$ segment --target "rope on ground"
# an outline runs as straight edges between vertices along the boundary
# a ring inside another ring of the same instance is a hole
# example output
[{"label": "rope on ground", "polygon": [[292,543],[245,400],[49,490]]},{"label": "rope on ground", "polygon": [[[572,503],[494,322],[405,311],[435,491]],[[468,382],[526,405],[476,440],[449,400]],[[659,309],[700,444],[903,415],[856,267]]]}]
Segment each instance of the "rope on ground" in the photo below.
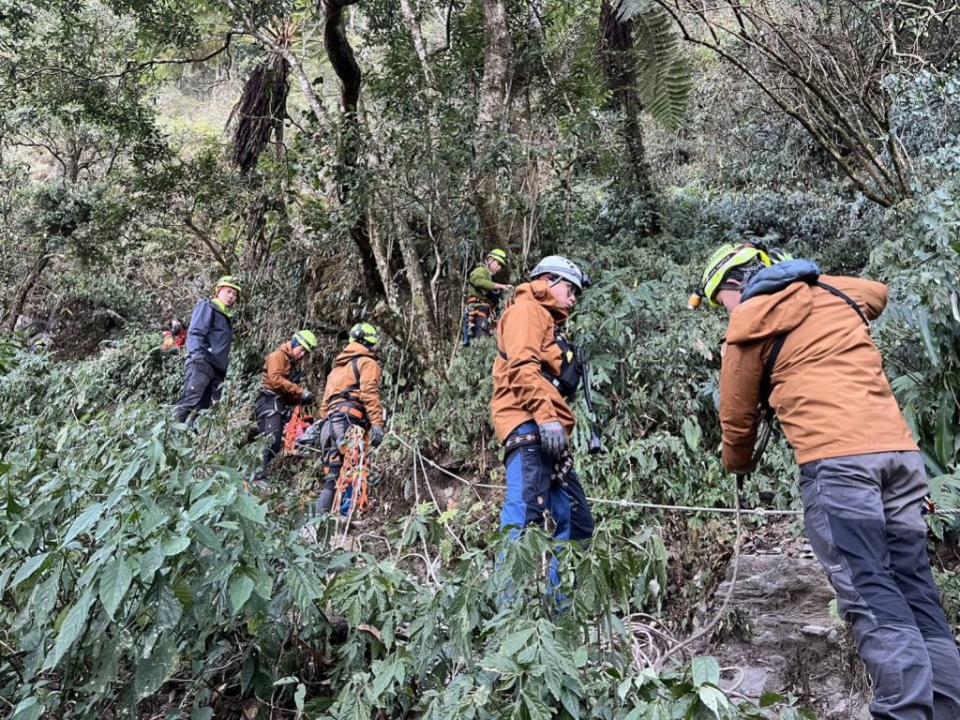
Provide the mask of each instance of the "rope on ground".
[{"label": "rope on ground", "polygon": [[[607,498],[587,497],[589,502],[641,509],[696,513],[708,513],[754,515],[759,517],[796,516],[803,516],[803,510],[770,510],[758,507],[754,508],[739,508],[717,507],[647,503]],[[473,482],[453,473],[422,454],[417,447],[411,445],[402,439],[394,430],[388,433],[418,457],[422,463],[424,462],[444,474],[472,488],[503,490],[503,485],[497,485]],[[960,509],[938,509],[933,514],[942,515],[960,514]]]},{"label": "rope on ground", "polygon": [[[606,498],[588,497],[589,502],[642,509],[684,512],[701,512],[731,514],[750,514],[758,516],[797,516],[802,515],[802,511],[796,510],[768,510],[761,508],[738,509],[734,508],[678,505],[639,502]],[[448,470],[422,454],[419,449],[403,440],[394,430],[389,434],[396,439],[419,458],[421,463],[425,463],[446,475],[470,487],[475,488],[502,490],[504,486],[472,482]]]},{"label": "rope on ground", "polygon": [[742,536],[742,525],[740,495],[740,482],[738,477],[734,489],[734,503],[736,535],[731,563],[731,577],[730,582],[720,607],[710,621],[699,630],[683,641],[672,647],[662,654],[655,669],[658,673],[670,657],[685,649],[702,638],[707,637],[725,616],[734,592],[738,578]]}]

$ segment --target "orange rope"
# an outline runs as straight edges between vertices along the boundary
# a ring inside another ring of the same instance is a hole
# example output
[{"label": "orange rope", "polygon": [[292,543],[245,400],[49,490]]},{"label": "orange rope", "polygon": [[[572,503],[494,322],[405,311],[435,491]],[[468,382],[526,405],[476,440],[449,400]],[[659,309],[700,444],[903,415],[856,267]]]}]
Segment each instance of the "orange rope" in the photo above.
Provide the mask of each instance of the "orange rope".
[{"label": "orange rope", "polygon": [[364,512],[368,505],[368,471],[365,454],[365,435],[363,429],[358,426],[350,426],[340,446],[340,450],[343,458],[341,469],[337,485],[337,489],[332,508],[335,513],[339,512],[344,494],[348,488],[352,488],[351,504],[348,516],[348,520],[355,511]]},{"label": "orange rope", "polygon": [[284,433],[283,449],[285,454],[289,455],[297,453],[296,442],[303,434],[314,422],[314,418],[303,411],[302,406],[297,405],[292,414],[291,418],[285,426]]}]

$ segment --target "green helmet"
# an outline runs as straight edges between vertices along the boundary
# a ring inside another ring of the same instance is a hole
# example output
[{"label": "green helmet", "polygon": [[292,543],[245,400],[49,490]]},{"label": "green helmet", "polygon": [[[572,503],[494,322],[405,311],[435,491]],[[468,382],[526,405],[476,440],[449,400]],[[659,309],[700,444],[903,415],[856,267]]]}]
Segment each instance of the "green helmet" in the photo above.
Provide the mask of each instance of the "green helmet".
[{"label": "green helmet", "polygon": [[709,259],[702,277],[702,294],[708,300],[710,307],[719,308],[720,304],[715,301],[715,295],[721,288],[722,282],[729,272],[736,268],[756,263],[769,267],[776,263],[789,258],[786,254],[777,252],[771,254],[764,248],[747,243],[738,244],[728,243],[717,249]]},{"label": "green helmet", "polygon": [[358,323],[351,328],[349,334],[351,341],[359,342],[370,348],[374,348],[378,347],[380,342],[379,333],[376,327],[368,323]]},{"label": "green helmet", "polygon": [[505,267],[508,265],[508,259],[506,251],[502,249],[497,248],[490,251],[486,256],[488,260],[494,260],[498,262]]},{"label": "green helmet", "polygon": [[242,290],[235,277],[230,275],[225,275],[218,279],[215,285],[214,292],[216,292],[222,287],[228,287],[233,289],[239,294]]},{"label": "green helmet", "polygon": [[304,329],[294,333],[293,340],[307,352],[311,352],[319,345],[316,336],[309,330]]}]

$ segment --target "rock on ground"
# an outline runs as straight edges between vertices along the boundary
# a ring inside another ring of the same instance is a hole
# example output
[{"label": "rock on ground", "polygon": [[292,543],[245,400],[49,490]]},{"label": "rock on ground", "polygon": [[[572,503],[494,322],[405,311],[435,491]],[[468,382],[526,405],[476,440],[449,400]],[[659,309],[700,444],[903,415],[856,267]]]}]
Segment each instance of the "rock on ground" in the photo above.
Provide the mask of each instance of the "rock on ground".
[{"label": "rock on ground", "polygon": [[[740,555],[738,576],[726,617],[714,637],[713,644],[703,650],[715,656],[723,668],[736,668],[724,672],[724,686],[753,700],[768,692],[799,695],[801,704],[815,710],[817,718],[852,720],[870,715],[866,710],[870,695],[865,674],[845,625],[831,614],[830,605],[835,596],[818,562],[809,551],[798,556],[785,553]],[[714,606],[718,607],[729,590],[732,568],[728,568],[727,578],[715,595]]]}]

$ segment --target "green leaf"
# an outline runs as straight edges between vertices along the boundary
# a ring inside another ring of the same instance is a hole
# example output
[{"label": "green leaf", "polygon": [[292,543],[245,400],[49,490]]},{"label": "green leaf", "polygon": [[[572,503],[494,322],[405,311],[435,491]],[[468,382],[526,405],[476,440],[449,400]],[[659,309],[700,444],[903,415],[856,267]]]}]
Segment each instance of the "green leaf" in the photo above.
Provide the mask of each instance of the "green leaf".
[{"label": "green leaf", "polygon": [[182,615],[183,607],[171,588],[167,582],[162,582],[161,587],[157,590],[155,621],[158,628],[163,629],[171,629],[175,627],[179,621]]},{"label": "green leaf", "polygon": [[933,336],[929,324],[929,312],[924,308],[919,314],[919,326],[924,348],[931,363],[934,368],[939,368],[941,364],[941,360],[938,345]]},{"label": "green leaf", "polygon": [[149,550],[141,555],[139,559],[139,569],[138,573],[140,578],[143,582],[148,583],[152,581],[156,571],[162,567],[165,555],[160,544],[153,544]]},{"label": "green leaf", "polygon": [[46,579],[36,585],[30,600],[30,612],[36,622],[46,624],[57,603],[62,569],[62,564],[58,563]]},{"label": "green leaf", "polygon": [[240,493],[233,502],[233,507],[239,515],[257,524],[264,524],[266,517],[267,508],[259,503],[251,495]]},{"label": "green leaf", "polygon": [[13,579],[10,586],[11,590],[15,588],[21,583],[30,578],[43,565],[45,560],[51,553],[45,552],[30,558],[22,564]]},{"label": "green leaf", "polygon": [[683,432],[685,441],[689,449],[694,452],[698,450],[702,436],[702,431],[697,421],[691,418],[686,418],[683,423]]},{"label": "green leaf", "polygon": [[14,709],[10,720],[39,720],[44,712],[44,707],[36,696],[33,695],[19,702]]},{"label": "green leaf", "polygon": [[956,403],[953,395],[950,391],[946,391],[941,395],[937,418],[937,424],[934,441],[936,456],[942,466],[947,467],[953,465],[954,453],[954,419],[956,411]]},{"label": "green leaf", "polygon": [[720,718],[720,714],[721,708],[725,708],[730,704],[723,692],[716,688],[710,685],[705,685],[698,688],[697,693],[700,700],[704,705],[712,711],[717,718]]},{"label": "green leaf", "polygon": [[508,635],[503,641],[500,648],[500,653],[512,658],[528,645],[535,631],[535,628],[527,628]]},{"label": "green leaf", "polygon": [[716,659],[711,656],[700,656],[694,658],[691,665],[693,683],[696,688],[706,684],[717,686],[720,681],[720,668]]},{"label": "green leaf", "polygon": [[213,709],[209,707],[203,707],[201,708],[193,708],[191,711],[190,720],[213,720]]},{"label": "green leaf", "polygon": [[208,496],[210,495],[201,498],[192,504],[187,514],[188,518],[192,523],[210,512],[217,504],[217,500],[216,496]]},{"label": "green leaf", "polygon": [[156,692],[176,669],[179,659],[173,634],[165,634],[156,644],[148,655],[139,659],[137,663],[135,679],[136,694],[138,698],[143,698]]},{"label": "green leaf", "polygon": [[89,530],[103,514],[104,508],[103,503],[96,503],[88,508],[74,519],[62,541],[62,545],[66,545],[72,540],[81,534]]},{"label": "green leaf", "polygon": [[161,545],[163,554],[165,556],[175,556],[185,551],[189,546],[191,542],[190,538],[186,536],[177,536],[179,537],[169,538],[163,541]]},{"label": "green leaf", "polygon": [[240,611],[250,597],[254,587],[254,580],[245,574],[236,573],[232,577],[229,584],[228,594],[231,606],[235,613]]},{"label": "green leaf", "polygon": [[99,585],[99,597],[104,608],[110,618],[114,620],[114,615],[125,595],[133,578],[133,573],[129,563],[125,558],[118,556],[109,562],[101,573]]},{"label": "green leaf", "polygon": [[44,670],[51,669],[57,666],[66,653],[80,636],[88,618],[90,609],[94,602],[95,596],[91,588],[88,588],[68,611],[61,625],[52,651],[47,657],[43,665]]}]

